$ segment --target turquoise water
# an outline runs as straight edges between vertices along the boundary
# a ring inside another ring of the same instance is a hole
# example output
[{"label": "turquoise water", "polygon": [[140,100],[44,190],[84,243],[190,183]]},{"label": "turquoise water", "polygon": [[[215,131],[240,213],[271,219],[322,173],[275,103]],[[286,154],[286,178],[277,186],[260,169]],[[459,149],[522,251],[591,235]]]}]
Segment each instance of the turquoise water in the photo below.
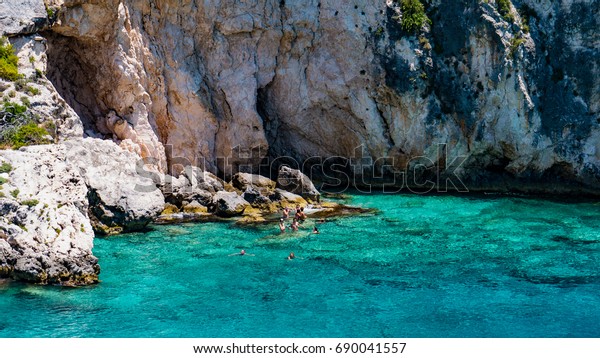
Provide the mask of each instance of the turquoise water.
[{"label": "turquoise water", "polygon": [[[102,269],[100,285],[84,288],[42,287],[12,283],[0,285],[0,337],[600,337],[600,205],[596,203],[566,203],[516,198],[395,195],[355,195],[350,200],[351,204],[380,209],[378,213],[332,220],[320,225],[321,234],[313,236],[307,226],[298,234],[277,235],[276,225],[245,229],[225,222],[156,227],[150,232],[96,240],[95,254],[99,257]],[[254,256],[228,256],[243,249]],[[292,250],[298,258],[291,261],[285,259]]]}]

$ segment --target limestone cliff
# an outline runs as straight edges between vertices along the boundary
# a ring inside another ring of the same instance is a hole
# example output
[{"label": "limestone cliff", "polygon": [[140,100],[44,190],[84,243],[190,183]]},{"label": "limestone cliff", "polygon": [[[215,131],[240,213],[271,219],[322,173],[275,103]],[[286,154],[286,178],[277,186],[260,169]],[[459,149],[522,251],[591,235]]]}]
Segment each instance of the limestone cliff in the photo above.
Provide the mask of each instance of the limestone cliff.
[{"label": "limestone cliff", "polygon": [[[111,139],[144,157],[156,158],[155,164],[161,171],[172,171],[191,163],[225,175],[259,163],[263,157],[288,156],[298,162],[314,156],[366,157],[367,171],[373,166],[388,176],[390,171],[420,168],[418,182],[431,178],[437,167],[457,174],[470,189],[487,189],[590,193],[600,194],[600,53],[598,0],[512,0],[508,13],[500,14],[497,0],[422,1],[431,22],[418,31],[404,31],[400,24],[403,15],[398,1],[262,0],[227,0],[204,2],[181,0],[138,1],[134,0],[54,0],[45,2],[53,16],[16,30],[4,28],[8,34],[31,33],[36,25],[47,42],[48,78],[78,115],[88,136]],[[444,164],[463,156],[467,160],[455,171]],[[38,1],[7,1],[15,6],[40,6]],[[376,158],[394,158],[387,170]],[[425,162],[411,160],[426,155]]]},{"label": "limestone cliff", "polygon": [[[39,140],[51,144],[0,152],[0,275],[41,283],[76,285],[96,282],[99,268],[92,251],[94,233],[108,234],[141,229],[158,215],[165,203],[155,184],[163,188],[172,211],[206,212],[209,205],[225,216],[243,212],[251,222],[261,206],[304,199],[278,189],[267,197],[256,188],[232,187],[200,169],[228,178],[238,171],[257,172],[264,159],[276,159],[277,164],[309,163],[302,168],[307,174],[318,175],[327,183],[384,184],[401,177],[396,183],[421,192],[450,183],[460,189],[589,194],[600,196],[600,25],[598,0],[420,0],[339,0],[218,0],[201,2],[186,0],[0,0],[0,35],[6,35],[18,54],[19,80],[0,79],[2,101],[0,130],[13,127],[7,106],[22,101],[30,128],[44,127],[48,133]],[[406,26],[407,3],[421,4],[429,20],[415,27]],[[318,200],[318,193],[312,184],[304,193]],[[198,183],[190,192],[184,185]]]},{"label": "limestone cliff", "polygon": [[92,253],[94,233],[111,234],[142,229],[160,213],[164,206],[164,199],[152,180],[137,175],[137,165],[141,164],[138,156],[120,148],[110,141],[87,138],[69,140],[56,144],[25,147],[20,151],[8,150],[0,151],[0,266],[0,277],[8,277],[43,284],[80,285],[97,282],[99,271],[98,260]]}]

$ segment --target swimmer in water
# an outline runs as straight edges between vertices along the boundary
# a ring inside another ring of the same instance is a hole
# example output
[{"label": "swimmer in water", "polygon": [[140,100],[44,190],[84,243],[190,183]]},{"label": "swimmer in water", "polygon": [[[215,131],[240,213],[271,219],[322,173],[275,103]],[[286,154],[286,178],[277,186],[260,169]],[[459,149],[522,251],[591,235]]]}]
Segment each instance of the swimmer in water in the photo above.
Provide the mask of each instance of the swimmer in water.
[{"label": "swimmer in water", "polygon": [[301,207],[300,210],[299,217],[299,221],[303,221],[306,220],[307,217],[305,213],[304,212],[304,207]]},{"label": "swimmer in water", "polygon": [[281,218],[279,224],[280,233],[285,233],[286,229],[285,225],[284,220],[285,219]]},{"label": "swimmer in water", "polygon": [[315,225],[312,232],[314,234],[320,234],[320,233],[317,227]]},{"label": "swimmer in water", "polygon": [[245,250],[243,249],[238,253],[231,254],[228,256],[256,256],[252,254],[247,254]]},{"label": "swimmer in water", "polygon": [[287,258],[288,260],[292,260],[295,259],[295,254],[292,252],[290,252],[289,256]]},{"label": "swimmer in water", "polygon": [[294,219],[292,225],[291,224],[291,229],[294,231],[298,231],[299,224],[298,220]]},{"label": "swimmer in water", "polygon": [[289,218],[290,208],[286,207],[283,210],[282,219],[286,219]]}]

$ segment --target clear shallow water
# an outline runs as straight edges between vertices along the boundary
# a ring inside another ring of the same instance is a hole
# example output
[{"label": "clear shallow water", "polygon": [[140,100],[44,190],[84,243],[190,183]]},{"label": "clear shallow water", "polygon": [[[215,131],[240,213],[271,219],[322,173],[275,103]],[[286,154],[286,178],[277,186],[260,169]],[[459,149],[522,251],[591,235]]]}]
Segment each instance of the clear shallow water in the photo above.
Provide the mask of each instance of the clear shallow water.
[{"label": "clear shallow water", "polygon": [[[380,213],[357,217],[336,219],[320,225],[321,235],[311,235],[308,226],[298,234],[277,235],[276,225],[250,229],[224,223],[190,224],[156,227],[154,231],[96,240],[95,254],[100,258],[102,282],[96,286],[75,289],[0,283],[0,337],[600,337],[600,203],[558,203],[533,199],[398,195],[352,196],[351,204],[380,209]],[[227,256],[243,249],[256,256]],[[291,250],[300,258],[292,261],[285,260]]]}]

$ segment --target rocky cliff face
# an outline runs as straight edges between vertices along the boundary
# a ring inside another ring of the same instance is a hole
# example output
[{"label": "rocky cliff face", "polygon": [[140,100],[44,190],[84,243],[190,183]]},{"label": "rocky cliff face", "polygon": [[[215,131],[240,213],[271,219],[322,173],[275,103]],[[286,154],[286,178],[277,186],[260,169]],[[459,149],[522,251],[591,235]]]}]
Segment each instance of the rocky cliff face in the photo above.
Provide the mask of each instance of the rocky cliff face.
[{"label": "rocky cliff face", "polygon": [[0,151],[0,161],[4,166],[3,183],[0,193],[0,276],[44,284],[48,283],[68,285],[88,284],[97,282],[99,270],[98,261],[92,254],[94,233],[88,219],[87,187],[78,170],[67,164],[67,155],[64,147],[54,146],[36,146],[24,151]]},{"label": "rocky cliff face", "polygon": [[[258,0],[221,0],[206,2],[182,0],[5,0],[0,2],[0,34],[8,35],[19,56],[19,71],[26,79],[14,82],[0,80],[3,100],[28,102],[30,116],[50,130],[54,144],[0,153],[0,275],[36,282],[78,285],[96,282],[99,268],[92,252],[93,231],[106,234],[138,230],[157,217],[165,202],[155,183],[172,187],[166,198],[176,210],[205,212],[207,206],[221,206],[223,215],[242,210],[252,221],[258,207],[272,202],[258,188],[231,188],[200,169],[228,177],[237,171],[256,172],[264,158],[280,158],[275,163],[296,164],[310,174],[319,174],[325,182],[406,185],[415,191],[445,190],[447,183],[460,189],[567,193],[600,195],[600,20],[598,0],[507,0],[421,1],[431,22],[410,32],[403,25],[402,1]],[[273,199],[291,202],[302,199],[276,189]],[[194,168],[204,179],[185,171],[178,179],[154,171],[178,175],[185,168]],[[199,183],[190,193],[174,184]]]},{"label": "rocky cliff face", "polygon": [[70,140],[57,144],[27,147],[19,151],[0,151],[0,260],[0,277],[8,277],[43,284],[79,285],[97,282],[99,272],[98,259],[92,255],[94,232],[101,234],[112,234],[142,229],[164,209],[164,198],[151,179],[137,175],[136,167],[141,164],[138,156],[120,148],[110,141],[87,138]]},{"label": "rocky cliff face", "polygon": [[[402,11],[396,1],[282,1],[276,0],[198,2],[182,0],[137,1],[51,0],[45,4],[57,14],[38,27],[47,41],[48,78],[78,115],[88,136],[112,139],[123,148],[154,159],[159,170],[166,171],[192,163],[212,171],[229,174],[259,163],[263,157],[287,156],[299,162],[314,156],[358,158],[367,166],[347,169],[373,179],[373,167],[387,177],[394,171],[419,169],[413,185],[432,178],[440,166],[442,174],[456,174],[472,189],[580,192],[600,192],[600,135],[599,22],[597,0],[514,0],[509,3],[512,16],[500,15],[496,0],[423,1],[431,24],[416,32],[405,32],[400,25]],[[459,168],[448,165],[454,158],[467,158]],[[32,32],[31,26],[15,30],[8,28],[4,32]],[[29,1],[27,7],[39,6],[39,1]],[[26,2],[9,1],[16,7]]]}]

